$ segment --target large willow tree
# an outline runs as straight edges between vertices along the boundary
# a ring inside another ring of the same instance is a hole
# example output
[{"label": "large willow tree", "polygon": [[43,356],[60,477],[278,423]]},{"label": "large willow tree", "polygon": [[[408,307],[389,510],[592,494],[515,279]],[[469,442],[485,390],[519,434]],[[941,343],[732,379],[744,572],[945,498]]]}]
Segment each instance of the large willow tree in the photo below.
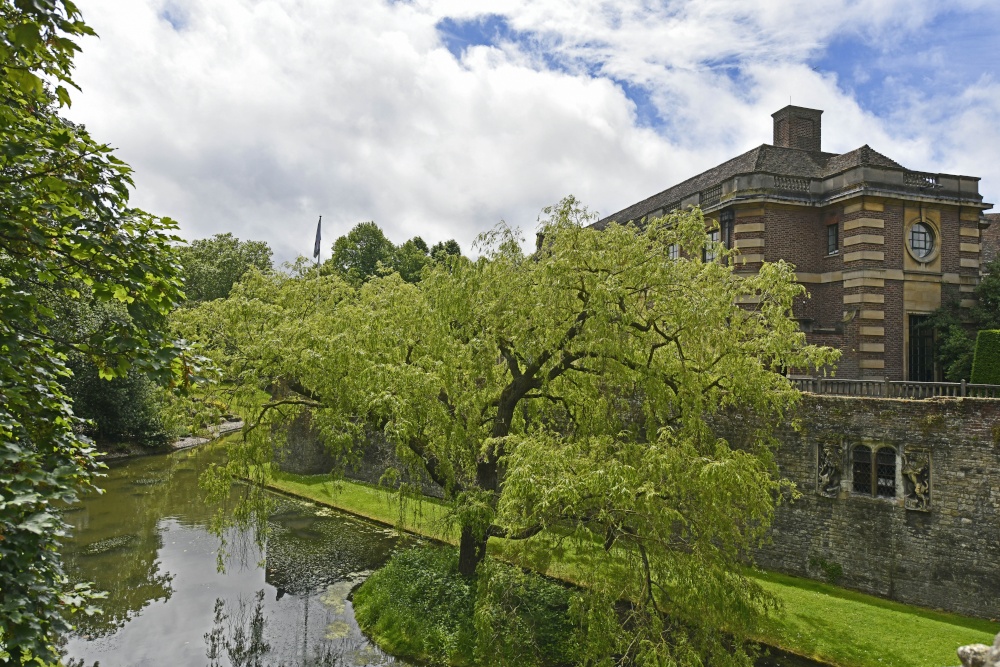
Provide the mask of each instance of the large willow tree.
[{"label": "large willow tree", "polygon": [[[696,655],[744,656],[742,640],[772,601],[740,572],[746,549],[763,538],[782,485],[775,477],[766,428],[796,396],[781,369],[828,365],[836,356],[832,350],[808,346],[791,315],[792,300],[802,293],[789,264],[767,264],[753,276],[734,273],[734,252],[716,244],[704,262],[705,220],[698,210],[652,221],[640,228],[612,225],[601,232],[584,226],[590,216],[571,198],[545,213],[534,253],[526,254],[514,232],[502,225],[478,240],[479,259],[459,257],[426,269],[417,285],[388,274],[355,289],[334,277],[259,275],[239,286],[231,298],[185,314],[187,330],[213,346],[252,413],[248,435],[226,473],[264,474],[277,427],[307,409],[318,432],[345,460],[362,445],[366,429],[377,428],[394,444],[402,462],[420,469],[444,489],[461,530],[460,570],[474,576],[491,536],[539,544],[575,539],[576,576],[592,591],[579,608],[593,658],[623,653],[650,661],[671,656],[689,665]],[[752,447],[735,451],[711,432],[711,414],[734,408],[759,416]],[[680,259],[666,259],[671,245],[679,246]],[[620,601],[628,601],[631,617],[621,618]]]}]

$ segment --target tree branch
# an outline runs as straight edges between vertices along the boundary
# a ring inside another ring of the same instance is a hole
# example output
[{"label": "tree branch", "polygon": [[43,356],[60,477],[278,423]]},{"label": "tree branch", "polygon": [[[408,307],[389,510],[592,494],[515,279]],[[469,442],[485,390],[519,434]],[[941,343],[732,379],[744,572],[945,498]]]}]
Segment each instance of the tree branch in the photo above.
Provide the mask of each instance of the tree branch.
[{"label": "tree branch", "polygon": [[512,540],[525,540],[541,532],[544,527],[540,524],[535,525],[515,532],[511,532],[505,529],[495,525],[491,525],[487,532],[488,536],[493,537],[497,537]]}]

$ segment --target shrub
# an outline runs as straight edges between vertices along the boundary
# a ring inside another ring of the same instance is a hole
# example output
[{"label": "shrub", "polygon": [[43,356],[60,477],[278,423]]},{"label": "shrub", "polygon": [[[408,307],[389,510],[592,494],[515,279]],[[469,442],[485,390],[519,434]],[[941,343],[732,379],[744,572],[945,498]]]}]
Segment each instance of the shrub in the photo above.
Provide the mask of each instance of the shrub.
[{"label": "shrub", "polygon": [[472,621],[474,606],[474,582],[466,581],[458,572],[458,551],[451,548],[431,548],[423,547],[397,553],[384,567],[373,574],[355,594],[353,602],[358,623],[384,649],[394,654],[439,664],[471,664],[474,643]]},{"label": "shrub", "polygon": [[481,564],[476,580],[466,580],[458,573],[458,551],[453,548],[419,547],[396,554],[386,566],[376,572],[356,591],[353,602],[358,624],[384,649],[394,654],[435,664],[540,666],[574,664],[575,628],[568,615],[570,590],[539,575],[488,559]]},{"label": "shrub", "polygon": [[979,384],[1000,384],[1000,330],[980,330],[977,337],[971,377],[971,382]]},{"label": "shrub", "polygon": [[100,378],[97,366],[88,360],[74,359],[70,364],[75,374],[67,383],[67,392],[73,400],[73,410],[79,416],[90,421],[85,432],[100,444],[110,444],[126,442],[154,448],[166,444],[170,438],[161,416],[157,399],[158,387],[142,373],[134,369],[122,376],[109,381]]},{"label": "shrub", "polygon": [[549,665],[576,664],[575,628],[568,615],[570,592],[564,587],[540,576],[497,561],[487,560],[479,568],[475,610],[476,648],[477,664],[523,667]]}]

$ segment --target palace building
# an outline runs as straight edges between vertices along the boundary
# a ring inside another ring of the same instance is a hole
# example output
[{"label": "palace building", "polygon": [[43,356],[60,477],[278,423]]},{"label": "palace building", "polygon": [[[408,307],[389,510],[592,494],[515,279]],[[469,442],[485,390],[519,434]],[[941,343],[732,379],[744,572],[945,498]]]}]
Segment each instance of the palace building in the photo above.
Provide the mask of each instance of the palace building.
[{"label": "palace building", "polygon": [[923,324],[930,313],[946,302],[971,308],[983,258],[983,233],[993,220],[983,212],[991,207],[979,194],[977,177],[912,171],[866,145],[841,155],[821,151],[821,111],[790,105],[773,114],[773,144],[762,145],[605,218],[595,224],[599,229],[611,222],[638,222],[678,209],[697,206],[719,225],[712,237],[740,251],[737,271],[754,272],[766,261],[785,260],[795,265],[798,281],[805,285],[811,297],[797,301],[794,313],[810,342],[840,348],[843,354],[837,369],[837,377],[924,381],[941,379],[934,362],[934,332]]}]

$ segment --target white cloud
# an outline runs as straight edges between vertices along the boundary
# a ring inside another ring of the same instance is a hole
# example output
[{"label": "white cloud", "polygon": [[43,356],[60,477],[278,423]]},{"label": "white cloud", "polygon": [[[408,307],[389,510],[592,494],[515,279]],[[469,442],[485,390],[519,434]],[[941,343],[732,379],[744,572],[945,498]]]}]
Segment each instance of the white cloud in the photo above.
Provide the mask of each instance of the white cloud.
[{"label": "white cloud", "polygon": [[[417,233],[431,242],[455,236],[467,250],[474,235],[503,219],[531,230],[540,208],[571,192],[606,214],[770,139],[770,114],[788,102],[824,109],[825,147],[839,152],[866,143],[912,167],[983,175],[983,189],[1000,194],[1000,166],[987,155],[988,137],[998,138],[997,85],[985,80],[943,100],[926,91],[894,91],[901,103],[888,116],[860,108],[831,74],[813,71],[806,63],[835,37],[864,25],[866,39],[897,39],[932,22],[939,5],[899,0],[697,0],[689,2],[519,1],[490,2],[489,9],[535,40],[468,48],[459,62],[448,52],[435,27],[440,19],[479,17],[483,4],[454,0],[383,3],[375,0],[128,0],[82,0],[79,7],[102,39],[84,41],[76,78],[82,87],[70,113],[136,169],[136,205],[180,221],[184,235],[194,238],[224,231],[270,242],[282,259],[310,251],[316,216],[323,213],[328,242],[361,220],[375,219],[397,243]],[[614,80],[644,86],[666,125],[654,131],[637,123],[634,106]],[[546,66],[546,57],[563,62],[561,70]],[[737,78],[720,64],[739,66]]]}]

